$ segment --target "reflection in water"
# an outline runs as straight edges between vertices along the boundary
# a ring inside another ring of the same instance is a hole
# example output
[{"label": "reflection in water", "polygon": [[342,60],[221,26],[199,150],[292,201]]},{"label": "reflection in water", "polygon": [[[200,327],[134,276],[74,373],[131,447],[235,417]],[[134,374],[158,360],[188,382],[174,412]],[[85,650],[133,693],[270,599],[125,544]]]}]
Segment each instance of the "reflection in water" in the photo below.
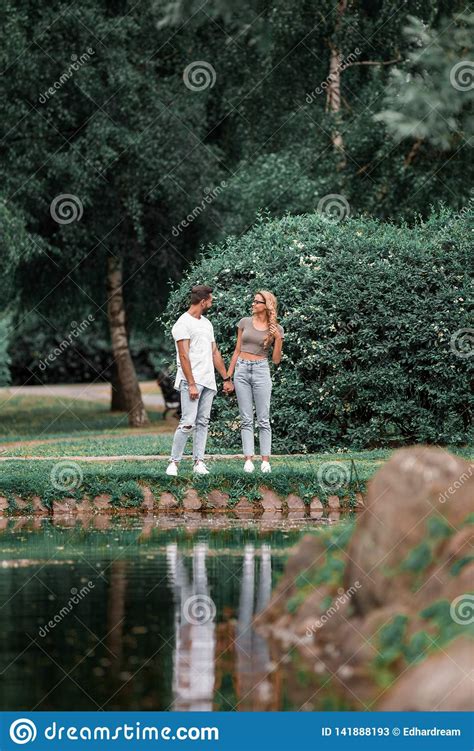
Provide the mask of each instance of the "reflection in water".
[{"label": "reflection in water", "polygon": [[209,597],[209,589],[206,568],[207,545],[201,543],[194,546],[192,564],[192,580],[190,581],[182,556],[179,552],[177,544],[171,544],[167,546],[168,575],[174,589],[175,607],[174,615],[175,633],[175,644],[173,658],[173,672],[172,687],[174,699],[172,709],[178,711],[211,711],[214,686],[215,636],[215,612],[196,613],[194,618],[194,608],[189,609],[190,598],[204,596],[202,601]]},{"label": "reflection in water", "polygon": [[[265,639],[252,628],[254,616],[267,605],[276,576],[283,571],[288,553],[308,527],[307,522],[297,527],[280,520],[280,528],[267,529],[264,524],[217,522],[162,529],[159,523],[144,539],[139,525],[134,526],[125,519],[118,524],[110,519],[110,529],[83,530],[44,522],[40,529],[11,522],[0,534],[0,628],[3,636],[0,651],[0,704],[4,710],[107,710],[265,710],[297,707],[315,690],[303,687],[292,695],[296,673],[275,654],[276,663],[270,671],[269,647]],[[71,598],[71,593],[90,582],[95,586],[68,612],[53,622]]]},{"label": "reflection in water", "polygon": [[269,603],[271,592],[271,546],[264,544],[261,548],[260,571],[256,602],[255,597],[255,550],[253,545],[245,545],[236,638],[237,668],[236,672],[237,682],[238,709],[242,711],[255,710],[259,711],[271,709],[275,699],[272,686],[268,676],[268,668],[270,657],[267,640],[252,628],[253,617]]},{"label": "reflection in water", "polygon": [[[168,578],[173,587],[175,607],[174,613],[175,643],[173,658],[173,711],[212,711],[215,686],[216,641],[215,605],[212,601],[206,569],[207,546],[201,542],[193,547],[192,578],[188,573],[177,544],[168,544],[167,550]],[[270,658],[267,640],[252,628],[253,617],[264,608],[270,600],[272,580],[271,545],[263,544],[260,550],[260,568],[257,592],[255,592],[256,564],[254,545],[248,544],[244,549],[240,587],[238,615],[233,642],[235,650],[235,687],[238,709],[242,711],[271,709],[276,708],[277,699],[267,675]],[[189,602],[194,602],[197,607],[195,611],[189,609]]]}]

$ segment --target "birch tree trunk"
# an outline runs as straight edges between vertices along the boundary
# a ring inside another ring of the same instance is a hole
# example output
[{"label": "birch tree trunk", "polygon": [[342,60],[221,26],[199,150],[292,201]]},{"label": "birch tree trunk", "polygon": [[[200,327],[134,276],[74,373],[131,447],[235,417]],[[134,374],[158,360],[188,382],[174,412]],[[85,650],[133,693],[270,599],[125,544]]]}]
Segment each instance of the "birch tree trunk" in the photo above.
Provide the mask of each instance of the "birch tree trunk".
[{"label": "birch tree trunk", "polygon": [[128,414],[130,427],[139,427],[149,424],[148,417],[144,405],[134,365],[130,353],[125,321],[125,312],[122,283],[122,265],[121,260],[113,256],[109,256],[107,260],[107,287],[108,301],[107,308],[113,355],[115,360],[117,371],[118,388],[123,398],[125,410]]},{"label": "birch tree trunk", "polygon": [[[326,110],[334,114],[337,122],[340,120],[339,115],[341,107],[341,74],[343,61],[343,57],[339,48],[330,42],[330,60],[326,106]],[[341,154],[342,159],[339,168],[343,168],[346,164],[343,138],[337,126],[332,133],[332,140],[334,148]],[[336,33],[340,24],[340,20],[347,7],[347,0],[339,0],[337,10],[337,19],[335,27]]]}]

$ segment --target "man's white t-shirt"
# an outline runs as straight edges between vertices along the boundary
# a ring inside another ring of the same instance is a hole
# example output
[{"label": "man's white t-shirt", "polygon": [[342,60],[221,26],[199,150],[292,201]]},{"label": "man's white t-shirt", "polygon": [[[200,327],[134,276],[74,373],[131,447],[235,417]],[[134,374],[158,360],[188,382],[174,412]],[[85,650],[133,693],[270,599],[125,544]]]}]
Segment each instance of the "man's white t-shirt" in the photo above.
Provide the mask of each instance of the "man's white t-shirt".
[{"label": "man's white t-shirt", "polygon": [[179,340],[190,339],[189,357],[192,371],[196,384],[201,385],[213,390],[217,391],[212,349],[214,338],[213,326],[204,315],[197,319],[186,311],[176,322],[172,329],[172,334],[175,341],[177,362],[177,372],[174,387],[179,390],[181,380],[186,380],[181,367],[177,344]]}]

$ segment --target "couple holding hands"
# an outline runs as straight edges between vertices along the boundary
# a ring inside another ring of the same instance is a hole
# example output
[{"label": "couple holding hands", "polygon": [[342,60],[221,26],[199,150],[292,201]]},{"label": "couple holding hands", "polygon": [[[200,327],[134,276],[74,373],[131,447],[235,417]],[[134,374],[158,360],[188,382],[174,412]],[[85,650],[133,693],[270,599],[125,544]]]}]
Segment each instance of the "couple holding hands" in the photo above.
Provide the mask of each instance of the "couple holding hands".
[{"label": "couple holding hands", "polygon": [[172,333],[176,345],[177,365],[175,388],[180,391],[181,407],[181,418],[174,435],[170,461],[166,471],[167,475],[176,476],[189,434],[193,432],[193,472],[200,474],[209,474],[204,459],[212,402],[217,391],[215,369],[223,379],[223,391],[229,394],[235,390],[239,408],[245,472],[254,472],[254,404],[258,423],[262,473],[272,472],[270,464],[271,443],[270,406],[272,385],[268,357],[271,351],[273,364],[280,364],[284,331],[277,321],[277,302],[273,293],[263,290],[255,293],[252,303],[252,315],[240,319],[237,324],[237,340],[235,349],[227,370],[215,341],[213,327],[205,314],[212,306],[212,288],[205,285],[196,285],[191,290],[190,308],[173,324]]}]

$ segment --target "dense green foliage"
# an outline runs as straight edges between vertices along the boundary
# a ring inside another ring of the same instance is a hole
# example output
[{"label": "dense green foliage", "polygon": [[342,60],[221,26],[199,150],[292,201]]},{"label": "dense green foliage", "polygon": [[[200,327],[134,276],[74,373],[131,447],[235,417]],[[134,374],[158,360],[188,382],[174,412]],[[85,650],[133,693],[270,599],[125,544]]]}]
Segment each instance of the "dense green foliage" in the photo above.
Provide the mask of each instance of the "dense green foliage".
[{"label": "dense green foliage", "polygon": [[[347,446],[368,447],[390,442],[465,443],[470,422],[469,391],[470,360],[462,348],[462,330],[469,326],[468,314],[470,241],[466,217],[443,212],[411,228],[365,219],[351,219],[338,223],[321,214],[261,222],[250,232],[209,249],[171,297],[167,313],[171,321],[184,309],[190,284],[208,283],[214,286],[216,303],[210,314],[219,347],[228,360],[235,345],[236,322],[249,311],[253,292],[261,288],[273,290],[280,302],[280,320],[286,332],[282,362],[273,375],[272,412],[276,451],[300,452]],[[211,433],[225,446],[240,446],[237,403],[221,395],[215,401]]]},{"label": "dense green foliage", "polygon": [[[468,17],[456,16],[465,8],[461,0],[408,0],[397,10],[389,0],[350,0],[341,15],[336,0],[324,0],[316,7],[308,0],[230,4],[224,0],[157,2],[87,0],[73,7],[65,0],[8,2],[0,10],[3,116],[1,126],[1,244],[2,302],[14,302],[17,313],[11,350],[23,335],[28,339],[28,316],[35,307],[45,330],[24,357],[47,357],[50,338],[67,336],[70,323],[94,314],[93,332],[98,342],[107,337],[105,267],[109,254],[123,260],[128,333],[143,334],[159,348],[159,331],[152,321],[165,303],[167,278],[177,279],[201,244],[247,230],[261,209],[276,217],[314,211],[320,199],[332,192],[346,197],[352,214],[363,213],[395,220],[428,214],[430,205],[443,201],[457,211],[468,204],[470,184],[467,129],[473,90],[452,88],[449,79],[453,66],[471,56]],[[187,65],[202,60],[214,70],[214,85],[192,91],[182,80]],[[50,212],[55,198],[70,193],[81,218],[69,223],[57,223]],[[328,107],[328,77],[334,48],[340,53],[340,107]],[[99,354],[91,353],[88,377],[107,378]],[[419,39],[404,32],[410,16],[418,18]],[[406,100],[397,96],[396,82],[411,77]],[[193,211],[225,180],[225,187],[194,216]],[[336,130],[344,142],[344,160],[333,144]],[[56,372],[60,378],[73,378],[68,365]],[[178,232],[173,231],[189,214],[194,218]],[[389,107],[387,124],[374,118]],[[422,119],[423,131],[410,127]],[[393,128],[395,118],[403,133]]]}]

